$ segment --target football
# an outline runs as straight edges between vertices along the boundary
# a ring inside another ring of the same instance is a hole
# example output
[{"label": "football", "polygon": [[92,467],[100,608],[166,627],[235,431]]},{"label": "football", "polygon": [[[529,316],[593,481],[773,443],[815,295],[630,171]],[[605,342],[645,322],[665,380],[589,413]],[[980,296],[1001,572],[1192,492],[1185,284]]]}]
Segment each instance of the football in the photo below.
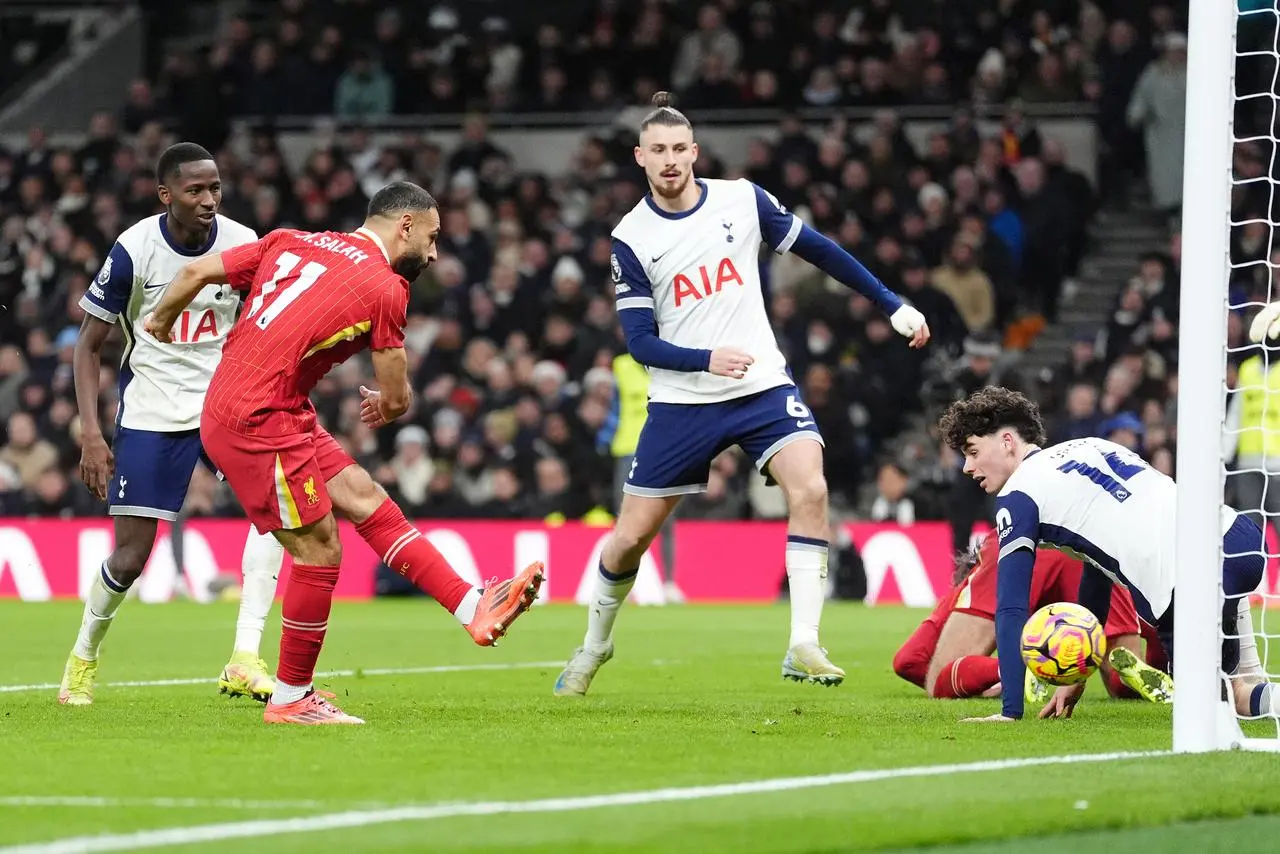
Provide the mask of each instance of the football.
[{"label": "football", "polygon": [[1033,614],[1024,626],[1022,637],[1022,656],[1029,670],[1043,682],[1054,685],[1068,685],[1085,681],[1100,665],[1106,652],[1106,639],[1102,625],[1088,609],[1076,603],[1061,602],[1045,606]]}]

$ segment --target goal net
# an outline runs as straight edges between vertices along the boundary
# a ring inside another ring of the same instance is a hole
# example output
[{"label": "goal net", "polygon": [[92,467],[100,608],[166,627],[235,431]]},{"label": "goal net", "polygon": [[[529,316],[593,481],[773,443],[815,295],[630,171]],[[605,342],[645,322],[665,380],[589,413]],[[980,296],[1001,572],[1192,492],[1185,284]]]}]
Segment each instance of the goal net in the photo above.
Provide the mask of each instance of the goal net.
[{"label": "goal net", "polygon": [[[1191,752],[1238,748],[1280,751],[1280,728],[1266,683],[1280,674],[1280,662],[1268,662],[1269,639],[1280,636],[1280,612],[1269,613],[1280,550],[1280,346],[1253,345],[1246,334],[1251,320],[1265,305],[1280,298],[1280,194],[1280,7],[1275,0],[1190,0],[1187,81],[1177,435],[1178,509],[1176,547],[1174,751]],[[1267,571],[1258,592],[1231,603],[1224,593],[1221,570],[1224,560],[1221,504],[1223,500],[1257,520],[1267,533],[1258,547],[1267,557]],[[1229,674],[1222,667],[1223,641],[1238,640],[1242,664]],[[1236,627],[1224,629],[1224,613],[1236,615]]]}]

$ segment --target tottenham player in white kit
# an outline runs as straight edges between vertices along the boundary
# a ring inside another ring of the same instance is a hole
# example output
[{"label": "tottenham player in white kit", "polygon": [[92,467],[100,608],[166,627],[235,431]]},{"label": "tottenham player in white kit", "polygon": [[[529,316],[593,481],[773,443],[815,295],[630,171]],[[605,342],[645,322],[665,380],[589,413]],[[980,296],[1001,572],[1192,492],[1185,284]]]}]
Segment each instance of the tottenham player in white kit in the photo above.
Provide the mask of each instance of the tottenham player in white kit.
[{"label": "tottenham player in white kit", "polygon": [[[175,328],[176,346],[162,346],[142,330],[142,319],[159,303],[168,282],[193,259],[256,241],[254,231],[217,213],[221,198],[220,178],[211,153],[196,144],[180,142],[163,152],[157,167],[158,195],[168,212],[142,220],[119,236],[102,268],[80,303],[86,314],[76,346],[73,370],[82,426],[81,476],[93,493],[107,501],[114,524],[115,546],[89,589],[80,631],[67,663],[57,699],[66,705],[92,704],[100,645],[119,607],[150,558],[160,520],[173,522],[181,509],[195,465],[204,456],[198,431],[204,396],[239,306],[239,294],[228,285],[210,285],[194,300]],[[275,684],[259,654],[260,638],[273,598],[284,552],[272,535],[261,536],[251,526],[242,558],[244,582],[233,655],[219,681],[222,692],[267,701]],[[112,329],[118,325],[126,342],[119,373],[119,399],[113,446],[109,449],[98,420],[100,350]]]},{"label": "tottenham player in white kit", "polygon": [[604,547],[590,607],[586,637],[556,681],[556,695],[585,695],[599,667],[613,656],[612,628],[619,608],[633,586],[641,558],[681,496],[705,490],[711,461],[724,449],[738,444],[783,491],[790,511],[785,556],[791,604],[791,637],[782,668],[783,677],[830,685],[841,683],[844,675],[819,645],[819,624],[825,594],[829,529],[822,439],[778,348],[765,309],[759,273],[759,252],[762,241],[778,254],[791,251],[872,299],[891,318],[892,326],[916,348],[928,342],[929,330],[922,315],[897,297],[840,247],[790,214],[771,196],[748,181],[699,180],[692,174],[698,151],[690,122],[659,92],[654,109],[642,122],[635,159],[645,172],[651,192],[614,228],[612,267],[618,313],[630,354],[651,373],[649,404],[616,525]]},{"label": "tottenham player in white kit", "polygon": [[[1012,721],[1023,717],[1025,668],[1020,651],[1022,629],[1026,622],[1034,551],[1039,545],[1071,553],[1084,562],[1078,601],[1104,622],[1109,614],[1111,584],[1121,583],[1130,591],[1139,616],[1156,628],[1173,667],[1175,482],[1123,446],[1097,438],[1078,439],[1041,449],[1044,431],[1037,406],[1019,392],[989,386],[950,406],[939,423],[944,442],[965,456],[964,472],[975,479],[988,494],[997,494],[995,523],[1000,540],[998,571],[996,634],[1002,690],[1002,712],[979,721]],[[1265,566],[1262,531],[1254,521],[1224,505],[1221,510],[1224,556],[1222,583],[1224,592],[1222,665],[1224,672],[1248,677],[1248,687],[1233,679],[1237,709],[1249,714],[1272,713],[1277,697],[1261,678],[1247,597],[1260,584]],[[1070,716],[1084,689],[1082,684],[1059,688],[1041,712],[1041,717]]]}]

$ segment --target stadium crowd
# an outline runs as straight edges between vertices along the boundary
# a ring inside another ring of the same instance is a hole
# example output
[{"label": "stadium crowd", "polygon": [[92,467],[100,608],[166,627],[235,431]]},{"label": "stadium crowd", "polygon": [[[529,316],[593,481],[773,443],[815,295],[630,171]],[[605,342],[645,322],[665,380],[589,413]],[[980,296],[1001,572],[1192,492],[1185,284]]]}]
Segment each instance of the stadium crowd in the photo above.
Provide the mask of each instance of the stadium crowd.
[{"label": "stadium crowd", "polygon": [[[894,437],[934,401],[983,384],[1057,312],[1059,293],[1087,250],[1088,225],[1100,202],[1088,180],[1065,165],[1062,146],[1028,119],[1021,102],[1094,100],[1106,145],[1102,172],[1117,187],[1143,167],[1141,136],[1124,115],[1140,76],[1178,23],[1172,8],[1141,3],[987,2],[929,4],[718,1],[680,15],[672,4],[597,2],[584,21],[519,28],[487,17],[463,36],[465,20],[447,3],[416,20],[397,4],[282,0],[254,5],[254,18],[235,18],[206,50],[168,53],[155,80],[137,80],[120,114],[96,116],[80,149],[55,149],[37,127],[20,150],[0,151],[0,490],[0,515],[95,515],[104,511],[78,482],[79,446],[70,359],[83,313],[77,304],[120,230],[157,210],[152,165],[167,143],[185,137],[216,148],[224,186],[223,213],[254,228],[349,229],[359,224],[368,196],[384,182],[405,176],[428,186],[443,202],[442,258],[414,284],[407,339],[418,400],[403,422],[375,433],[360,424],[357,389],[368,373],[359,361],[339,368],[319,385],[314,400],[323,422],[414,516],[503,518],[583,515],[612,505],[614,461],[609,453],[614,356],[622,351],[609,279],[610,228],[645,192],[627,131],[585,137],[570,175],[517,174],[479,112],[469,114],[459,147],[445,151],[426,132],[381,145],[357,121],[393,112],[612,109],[672,80],[696,125],[700,108],[767,105],[785,109],[773,135],[752,141],[745,163],[727,163],[705,148],[696,170],[703,177],[748,177],[847,248],[928,316],[936,338],[927,355],[906,349],[871,305],[793,258],[768,259],[769,303],[780,343],[828,444],[827,473],[836,507],[888,518],[940,517],[956,468],[937,448],[904,448]],[[1170,449],[1177,282],[1176,239],[1170,257],[1144,259],[1105,336],[1082,330],[1068,366],[1034,389],[1050,403],[1057,438],[1092,430],[1136,434],[1151,454]],[[704,519],[781,516],[781,498],[732,452],[717,461],[708,494],[687,501],[682,515]],[[351,122],[291,171],[268,124],[243,139],[229,135],[228,116],[278,114],[287,108]],[[984,136],[965,105],[919,150],[908,141],[895,105],[957,102],[1003,105],[999,131]],[[879,107],[869,136],[842,119],[809,128],[786,109],[851,104]],[[187,500],[191,515],[235,515],[233,498],[200,469]],[[103,425],[112,424],[117,370],[103,358]]]}]

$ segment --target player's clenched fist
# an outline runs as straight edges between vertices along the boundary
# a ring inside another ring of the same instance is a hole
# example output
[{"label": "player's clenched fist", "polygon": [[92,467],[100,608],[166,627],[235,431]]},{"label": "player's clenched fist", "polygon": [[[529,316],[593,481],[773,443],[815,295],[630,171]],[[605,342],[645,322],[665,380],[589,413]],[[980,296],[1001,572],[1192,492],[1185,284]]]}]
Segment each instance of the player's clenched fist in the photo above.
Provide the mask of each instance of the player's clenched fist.
[{"label": "player's clenched fist", "polygon": [[919,348],[927,344],[931,336],[927,323],[922,313],[913,307],[904,304],[895,311],[890,317],[891,326],[902,336],[910,339],[909,344],[910,348]]},{"label": "player's clenched fist", "polygon": [[149,313],[144,317],[143,326],[145,331],[157,340],[163,343],[172,343],[172,323],[166,324],[158,321],[154,313]]},{"label": "player's clenched fist", "polygon": [[381,393],[361,385],[359,391],[362,397],[360,417],[363,423],[372,428],[379,428],[387,423],[380,406]]},{"label": "player's clenched fist", "polygon": [[754,361],[753,357],[746,352],[733,347],[721,347],[712,351],[708,368],[709,373],[719,376],[740,379],[744,377],[747,369]]}]

